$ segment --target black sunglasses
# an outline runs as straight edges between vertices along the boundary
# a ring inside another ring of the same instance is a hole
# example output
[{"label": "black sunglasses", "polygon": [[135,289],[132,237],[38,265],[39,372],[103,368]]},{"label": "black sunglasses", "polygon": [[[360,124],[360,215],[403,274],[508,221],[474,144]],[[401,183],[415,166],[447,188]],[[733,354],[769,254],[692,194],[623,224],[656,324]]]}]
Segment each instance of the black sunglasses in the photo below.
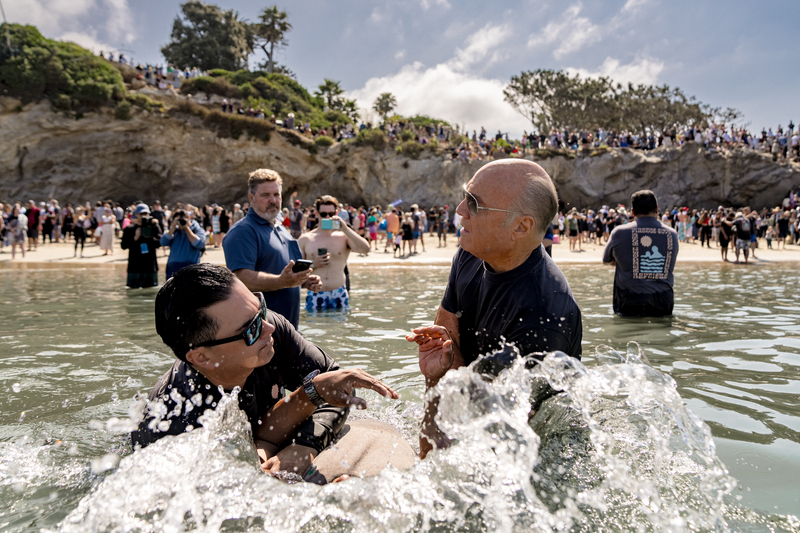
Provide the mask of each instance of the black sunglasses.
[{"label": "black sunglasses", "polygon": [[509,210],[499,209],[495,208],[483,207],[479,205],[477,199],[466,189],[466,185],[464,185],[464,189],[465,199],[467,203],[468,210],[471,217],[477,217],[479,210],[486,210],[504,212],[521,214],[525,214],[520,212]]},{"label": "black sunglasses", "polygon": [[248,325],[242,333],[231,337],[217,340],[213,340],[198,344],[194,347],[210,347],[233,342],[243,339],[248,347],[254,345],[261,335],[263,323],[266,319],[267,306],[262,292],[256,292],[253,294],[258,295],[260,302],[260,310]]},{"label": "black sunglasses", "polygon": [[334,212],[325,212],[319,211],[319,213],[320,217],[325,218],[332,217],[336,215],[336,213]]}]

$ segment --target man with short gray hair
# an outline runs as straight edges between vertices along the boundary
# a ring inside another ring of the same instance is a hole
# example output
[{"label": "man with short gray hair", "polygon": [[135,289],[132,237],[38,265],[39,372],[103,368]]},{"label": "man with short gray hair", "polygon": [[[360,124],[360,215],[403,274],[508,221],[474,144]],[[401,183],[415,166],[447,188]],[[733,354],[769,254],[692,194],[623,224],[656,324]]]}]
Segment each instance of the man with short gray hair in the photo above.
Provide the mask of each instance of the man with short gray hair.
[{"label": "man with short gray hair", "polygon": [[[415,329],[406,339],[419,345],[419,364],[428,389],[436,385],[448,370],[468,365],[481,355],[490,353],[506,344],[514,344],[522,356],[559,350],[579,359],[581,354],[582,327],[580,310],[561,271],[544,250],[542,243],[546,231],[557,210],[558,198],[552,180],[540,166],[530,161],[509,159],[491,163],[481,168],[464,188],[464,199],[455,210],[462,218],[461,246],[453,260],[449,281],[435,319],[435,325]],[[436,404],[427,403],[420,442],[422,457],[434,446],[445,446],[447,441],[434,422]]]}]

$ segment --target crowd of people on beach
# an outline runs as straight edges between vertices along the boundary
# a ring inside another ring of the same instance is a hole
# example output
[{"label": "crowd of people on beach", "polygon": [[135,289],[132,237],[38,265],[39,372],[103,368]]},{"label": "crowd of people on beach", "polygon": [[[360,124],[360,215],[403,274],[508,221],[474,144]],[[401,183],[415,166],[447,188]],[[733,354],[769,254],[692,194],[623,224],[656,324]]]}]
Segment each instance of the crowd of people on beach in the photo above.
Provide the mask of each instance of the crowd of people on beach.
[{"label": "crowd of people on beach", "polygon": [[[722,261],[728,261],[728,250],[734,252],[736,264],[742,255],[745,262],[751,257],[756,260],[756,251],[761,241],[765,241],[767,249],[786,249],[787,244],[800,245],[800,192],[790,191],[779,206],[757,210],[747,206],[740,208],[704,208],[674,207],[666,209],[660,216],[662,223],[676,230],[680,242],[694,244],[699,241],[701,247],[712,248],[712,244],[720,250]],[[568,238],[570,252],[580,252],[583,244],[591,243],[597,245],[605,244],[614,228],[629,222],[630,217],[625,205],[619,205],[614,208],[604,205],[598,210],[573,208],[565,212],[560,212],[554,225],[554,235]]]},{"label": "crowd of people on beach", "polygon": [[[126,206],[111,200],[75,205],[68,203],[63,206],[54,198],[44,201],[12,202],[0,203],[2,214],[0,221],[0,253],[10,248],[12,260],[18,253],[35,252],[39,244],[70,242],[74,247],[74,256],[83,258],[86,244],[96,245],[106,255],[113,254],[120,244],[121,233],[135,220],[136,202]],[[800,245],[800,190],[789,192],[780,205],[755,209],[746,206],[741,208],[695,208],[676,206],[663,210],[661,222],[677,231],[680,242],[718,248],[723,261],[728,261],[728,250],[734,253],[738,263],[740,255],[756,259],[756,248],[786,249],[787,245]],[[355,206],[341,203],[337,215],[368,242],[372,252],[390,253],[399,258],[409,257],[426,251],[426,233],[429,240],[427,245],[446,246],[448,234],[458,244],[461,216],[448,205],[433,205],[426,209],[415,203],[404,209],[402,204],[390,205]],[[605,205],[599,208],[561,209],[552,224],[553,243],[568,244],[570,252],[581,252],[586,244],[604,246],[614,228],[630,221],[629,211],[623,204],[612,207]],[[204,246],[219,248],[231,227],[244,218],[250,207],[247,202],[233,204],[230,208],[214,203],[198,206],[186,204],[163,205],[156,200],[149,213],[164,234],[178,213],[195,222],[202,230]],[[296,238],[319,227],[322,219],[314,204],[304,205],[294,193],[278,220]],[[169,245],[165,243],[165,255]]]}]

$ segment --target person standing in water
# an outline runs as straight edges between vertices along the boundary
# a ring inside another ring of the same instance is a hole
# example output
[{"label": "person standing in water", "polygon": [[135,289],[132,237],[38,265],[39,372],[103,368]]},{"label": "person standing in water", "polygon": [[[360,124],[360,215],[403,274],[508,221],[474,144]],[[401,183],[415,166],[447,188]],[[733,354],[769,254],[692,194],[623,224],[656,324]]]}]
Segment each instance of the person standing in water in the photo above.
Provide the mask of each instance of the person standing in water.
[{"label": "person standing in water", "polygon": [[603,254],[603,262],[616,266],[614,284],[613,309],[615,313],[624,316],[667,316],[672,314],[674,303],[673,285],[674,281],[673,273],[678,251],[678,232],[660,223],[657,201],[653,191],[643,190],[635,193],[631,196],[632,213],[635,218],[633,222],[617,226],[612,233]]},{"label": "person standing in water", "polygon": [[315,206],[322,220],[319,227],[302,235],[297,241],[304,259],[313,261],[313,267],[321,282],[320,288],[315,290],[308,289],[306,300],[306,309],[310,311],[326,309],[349,308],[349,296],[346,287],[345,268],[351,251],[364,254],[370,252],[370,244],[366,239],[360,236],[338,216],[338,202],[336,197],[325,195],[317,199]]},{"label": "person standing in water", "polygon": [[[464,198],[455,211],[461,218],[462,231],[460,248],[454,256],[448,283],[433,325],[414,329],[405,339],[418,344],[419,364],[427,389],[434,387],[448,370],[465,366],[506,344],[514,344],[521,354],[527,355],[559,350],[577,359],[581,357],[582,324],[580,310],[561,271],[542,246],[542,240],[558,209],[558,198],[552,179],[538,164],[524,160],[501,160],[483,166],[464,187]],[[438,405],[436,400],[426,402],[420,437],[420,454],[423,458],[433,447],[445,447],[450,443],[435,422]]]}]

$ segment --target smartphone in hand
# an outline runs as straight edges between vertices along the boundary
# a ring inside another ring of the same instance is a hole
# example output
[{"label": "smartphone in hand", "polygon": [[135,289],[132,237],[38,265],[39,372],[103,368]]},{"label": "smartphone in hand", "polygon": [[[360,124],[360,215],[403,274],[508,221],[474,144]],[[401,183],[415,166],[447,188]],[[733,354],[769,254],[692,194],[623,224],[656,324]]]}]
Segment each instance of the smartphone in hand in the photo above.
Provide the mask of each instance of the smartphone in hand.
[{"label": "smartphone in hand", "polygon": [[313,265],[312,261],[300,259],[296,261],[292,268],[292,272],[297,273],[302,272],[309,269]]}]

